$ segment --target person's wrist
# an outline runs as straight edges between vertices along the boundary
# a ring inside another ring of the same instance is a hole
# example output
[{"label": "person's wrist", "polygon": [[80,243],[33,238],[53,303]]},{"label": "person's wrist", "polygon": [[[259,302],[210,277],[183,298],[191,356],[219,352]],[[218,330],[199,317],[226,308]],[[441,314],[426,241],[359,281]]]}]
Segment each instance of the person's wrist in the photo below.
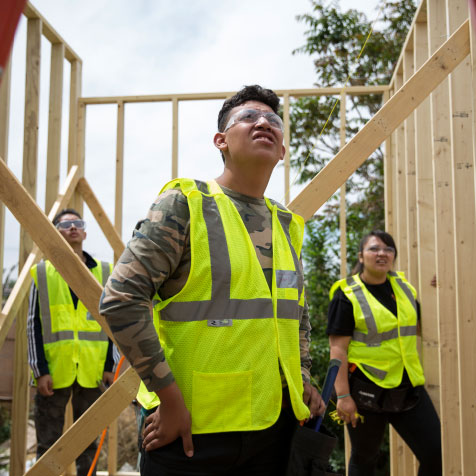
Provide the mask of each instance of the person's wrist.
[{"label": "person's wrist", "polygon": [[351,396],[351,394],[349,393],[344,393],[346,394],[337,395],[337,399],[341,399],[346,398]]}]

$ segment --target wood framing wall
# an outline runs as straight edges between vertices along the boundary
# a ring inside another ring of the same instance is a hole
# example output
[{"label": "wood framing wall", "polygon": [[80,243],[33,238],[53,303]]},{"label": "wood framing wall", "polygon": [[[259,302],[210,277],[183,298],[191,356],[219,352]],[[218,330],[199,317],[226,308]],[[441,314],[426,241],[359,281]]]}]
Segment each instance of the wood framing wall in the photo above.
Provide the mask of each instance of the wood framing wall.
[{"label": "wood framing wall", "polygon": [[[385,141],[385,211],[387,228],[396,238],[399,250],[398,266],[418,289],[422,308],[422,328],[421,351],[429,392],[442,419],[445,474],[476,475],[475,457],[471,454],[475,434],[476,354],[473,350],[475,295],[468,286],[476,252],[474,233],[476,200],[474,166],[475,120],[473,112],[475,98],[474,55],[469,55],[469,39],[474,48],[474,35],[465,22],[468,16],[466,0],[426,0],[420,5],[390,86],[335,88],[277,91],[284,103],[285,142],[289,145],[289,107],[291,97],[333,95],[341,99],[341,122],[345,125],[345,101],[348,94],[383,94],[387,103],[352,140],[345,143],[345,134],[341,134],[341,151],[288,206],[308,219],[340,188],[343,204],[346,180],[381,143]],[[124,247],[119,232],[122,222],[125,120],[125,103],[169,101],[172,105],[172,178],[178,173],[178,118],[180,101],[225,99],[234,92],[86,98],[81,97],[81,60],[31,5],[27,4],[25,14],[28,19],[27,76],[25,95],[25,123],[22,186],[8,169],[9,75],[4,73],[0,94],[0,265],[3,258],[4,202],[22,225],[19,262],[24,265],[10,297],[0,313],[0,349],[15,319],[16,326],[13,440],[10,475],[20,476],[25,471],[25,434],[29,395],[26,361],[25,302],[30,280],[28,269],[44,255],[50,259],[79,297],[108,330],[96,310],[100,292],[99,286],[67,246],[35,202],[37,184],[39,73],[42,34],[52,43],[51,60],[45,209],[50,217],[67,203],[81,210],[85,201],[118,257]],[[27,474],[59,476],[105,425],[110,424],[131,401],[138,382],[136,373],[129,369]],[[110,221],[84,176],[86,111],[89,105],[117,104],[115,203],[114,224]],[[69,108],[68,175],[59,192],[59,169],[61,136],[62,84],[65,60],[71,64]],[[396,434],[392,433],[392,475],[417,475],[417,462]],[[285,196],[289,197],[289,158],[285,157]],[[117,474],[116,459],[111,455],[108,465],[108,474]],[[342,253],[345,257],[345,229],[342,233]],[[345,224],[345,211],[342,207],[341,222]],[[436,275],[436,288],[430,285]]]},{"label": "wood framing wall", "polygon": [[[396,237],[399,253],[398,268],[404,270],[418,291],[422,309],[421,353],[426,377],[426,387],[441,417],[444,474],[476,475],[476,459],[473,454],[476,435],[476,410],[474,406],[476,390],[476,353],[474,349],[476,298],[471,286],[471,275],[476,259],[475,215],[474,86],[474,56],[469,55],[387,140],[386,172],[386,228]],[[464,0],[425,0],[419,7],[390,85],[390,95],[394,94],[404,81],[429,58],[468,17],[468,2]],[[415,474],[411,454],[394,432],[392,438],[392,475]],[[436,287],[430,283],[436,276]],[[470,30],[473,43],[474,29]]]}]

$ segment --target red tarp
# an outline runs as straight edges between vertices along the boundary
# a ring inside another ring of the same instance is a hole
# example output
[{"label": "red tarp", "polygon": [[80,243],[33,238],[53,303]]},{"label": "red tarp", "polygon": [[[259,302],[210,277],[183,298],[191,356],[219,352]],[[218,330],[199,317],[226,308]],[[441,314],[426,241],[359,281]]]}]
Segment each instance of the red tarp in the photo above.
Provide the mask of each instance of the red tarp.
[{"label": "red tarp", "polygon": [[469,5],[470,9],[472,23],[474,28],[476,29],[476,0],[468,0]]},{"label": "red tarp", "polygon": [[26,0],[0,0],[0,80],[7,61],[9,56],[11,47],[13,43],[14,35],[20,17],[26,3]]}]

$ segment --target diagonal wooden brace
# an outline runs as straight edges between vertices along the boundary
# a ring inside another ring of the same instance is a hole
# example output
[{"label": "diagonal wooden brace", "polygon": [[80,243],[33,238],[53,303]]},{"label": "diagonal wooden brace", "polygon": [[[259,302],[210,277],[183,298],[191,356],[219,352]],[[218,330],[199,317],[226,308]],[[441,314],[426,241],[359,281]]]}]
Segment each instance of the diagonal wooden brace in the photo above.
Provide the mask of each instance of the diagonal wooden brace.
[{"label": "diagonal wooden brace", "polygon": [[314,214],[365,161],[380,144],[388,137],[461,62],[470,52],[469,20],[466,20],[460,27],[382,107],[375,115],[341,150],[313,179],[288,206],[291,210],[309,220]]},{"label": "diagonal wooden brace", "polygon": [[[80,299],[100,324],[111,339],[114,340],[111,332],[105,320],[97,311],[102,288],[84,264],[75,253],[4,162],[0,158],[0,198],[20,223],[27,231],[43,253],[52,263]],[[140,380],[135,371],[131,367],[110,388],[43,456],[26,474],[42,476],[58,476],[97,436],[135,397]]]},{"label": "diagonal wooden brace", "polygon": [[[8,332],[19,309],[28,292],[31,281],[30,268],[40,260],[43,255],[36,244],[28,257],[8,298],[3,308],[0,313],[0,348],[1,350],[7,336]],[[48,217],[51,221],[59,211],[67,205],[75,189],[79,179],[79,171],[78,166],[73,166],[70,171],[67,177],[62,191],[58,196],[50,211]]]}]

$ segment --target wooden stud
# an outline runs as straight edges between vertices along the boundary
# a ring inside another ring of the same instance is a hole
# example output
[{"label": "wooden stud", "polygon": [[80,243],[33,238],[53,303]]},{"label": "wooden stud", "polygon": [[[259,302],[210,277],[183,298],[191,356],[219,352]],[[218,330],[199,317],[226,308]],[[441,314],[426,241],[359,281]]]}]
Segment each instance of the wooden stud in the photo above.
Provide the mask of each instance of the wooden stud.
[{"label": "wooden stud", "polygon": [[48,139],[47,154],[46,188],[45,195],[45,210],[50,210],[57,197],[59,187],[60,165],[61,141],[62,112],[63,82],[64,44],[60,43],[52,44],[51,51],[50,90],[49,105]]},{"label": "wooden stud", "polygon": [[[473,279],[473,270],[476,265],[476,252],[475,165],[472,134],[473,114],[471,95],[464,93],[472,91],[471,57],[469,55],[449,77],[450,95],[451,151],[452,157],[454,236],[454,250],[456,257],[456,308],[452,317],[447,316],[457,333],[458,362],[452,364],[453,369],[459,372],[459,398],[451,404],[459,411],[459,420],[461,464],[464,475],[476,474],[476,460],[474,452],[474,443],[476,435],[476,378],[467,378],[476,375],[476,361],[474,347],[474,337],[476,333],[476,293],[468,291],[468,285]],[[452,33],[462,22],[468,19],[468,3],[464,0],[447,0],[446,7],[448,18],[448,33]],[[452,450],[456,451],[456,442],[452,442]]]},{"label": "wooden stud", "polygon": [[107,466],[109,475],[115,475],[117,472],[118,450],[118,420],[116,419],[109,424],[108,433],[107,461]]},{"label": "wooden stud", "polygon": [[[70,398],[67,404],[65,409],[64,422],[63,433],[64,433],[70,429],[74,423],[73,415],[72,398]],[[75,460],[73,459],[66,469],[65,476],[72,476],[76,475],[76,469]]]},{"label": "wooden stud", "polygon": [[178,100],[176,96],[172,100],[172,151],[172,179],[178,178]]},{"label": "wooden stud", "polygon": [[330,198],[335,191],[424,99],[427,95],[433,91],[469,53],[469,22],[467,21],[459,28],[408,82],[404,85],[319,173],[288,206],[307,220]]},{"label": "wooden stud", "polygon": [[[407,218],[408,211],[407,206],[406,155],[406,132],[405,127],[407,119],[404,123],[400,124],[396,130],[396,151],[395,162],[396,184],[396,195],[395,200],[396,222],[395,239],[399,253],[398,254],[396,269],[407,273],[408,267],[408,252],[407,243],[408,239]],[[408,464],[407,449],[406,444],[393,427],[389,427],[390,441],[390,456],[392,472],[392,476],[406,476],[412,474]],[[410,76],[404,75],[403,64],[401,69],[396,76],[395,83],[396,88],[400,88],[406,79],[407,81]]]},{"label": "wooden stud", "polygon": [[[125,114],[123,101],[118,103],[117,118],[116,156],[116,170],[115,193],[115,208],[114,225],[119,237],[122,235],[123,199],[124,167],[124,116]],[[120,256],[115,253],[114,256],[114,262],[117,262]]]},{"label": "wooden stud", "polygon": [[[3,160],[7,161],[8,157],[8,145],[9,125],[10,103],[11,71],[11,56],[7,63],[0,82],[0,157],[4,158]],[[3,283],[4,246],[5,214],[5,208],[2,202],[0,205],[0,283]],[[1,310],[3,299],[2,292],[0,295],[0,308]]]},{"label": "wooden stud", "polygon": [[[194,93],[174,94],[150,95],[122,96],[80,97],[79,102],[85,104],[115,104],[119,101],[126,103],[161,102],[168,102],[177,99],[177,101],[218,100],[224,100],[234,95],[237,91],[229,92]],[[281,97],[287,94],[291,97],[314,97],[326,95],[339,95],[344,88],[341,87],[330,87],[328,88],[296,89],[278,90],[274,90],[277,96]],[[380,86],[351,86],[345,87],[345,90],[348,95],[357,95],[380,94],[389,89],[387,85]]]},{"label": "wooden stud", "polygon": [[284,202],[286,206],[290,200],[290,113],[289,94],[283,94],[283,112],[284,134],[285,153],[284,160],[284,189],[285,193],[284,195],[285,199]]},{"label": "wooden stud", "polygon": [[[436,272],[435,253],[434,193],[433,187],[431,123],[430,96],[415,110],[415,148],[417,204],[417,254],[419,274],[419,282],[413,282],[418,291],[418,296],[421,306],[421,358],[426,380],[425,386],[439,414],[439,386],[438,331],[436,299],[436,288],[430,285]],[[415,40],[414,44],[415,66],[417,69],[425,62],[429,55],[428,48],[428,23],[418,22],[415,25]]]},{"label": "wooden stud", "polygon": [[[82,86],[81,82],[82,64],[80,61],[74,61],[71,65],[70,90],[69,130],[68,149],[68,171],[74,165],[78,165],[81,176],[84,176],[85,148],[85,143],[86,111],[84,105],[80,104],[79,101]],[[71,206],[81,214],[83,213],[83,204],[80,196],[75,194],[71,202]]]},{"label": "wooden stud", "polygon": [[[452,184],[451,147],[450,121],[448,116],[449,108],[449,83],[446,79],[431,95],[433,172],[435,201],[435,237],[437,289],[437,309],[440,350],[440,390],[443,462],[443,474],[461,474],[461,437],[459,419],[459,382],[458,373],[457,336],[455,320],[456,302],[455,282],[454,223]],[[447,35],[446,0],[430,0],[428,4],[429,46],[431,52],[435,51]]]},{"label": "wooden stud", "polygon": [[[346,182],[340,188],[340,253],[341,259],[340,272],[341,278],[345,278],[347,275],[347,262],[346,217]],[[340,147],[343,148],[346,142],[346,94],[344,90],[340,96]]]},{"label": "wooden stud", "polygon": [[[13,288],[0,314],[0,350],[4,343],[15,316],[19,313],[20,305],[27,296],[31,281],[30,268],[41,259],[42,254],[38,247],[35,245],[32,250],[20,272]],[[79,171],[77,166],[73,166],[64,184],[62,193],[59,194],[48,216],[49,220],[52,220],[60,210],[66,206],[74,192],[79,179]]]},{"label": "wooden stud", "polygon": [[[393,184],[392,161],[393,161],[392,148],[392,142],[393,134],[386,139],[385,143],[383,163],[384,173],[384,191],[385,223],[385,228],[389,234],[393,234],[393,202],[392,198]],[[383,102],[384,104],[390,99],[390,92],[388,91],[383,94]]]},{"label": "wooden stud", "polygon": [[[397,147],[396,164],[397,182],[396,210],[397,214],[396,219],[396,241],[399,252],[397,260],[397,268],[406,273],[408,272],[408,254],[407,243],[408,233],[406,215],[407,217],[406,184],[406,165],[405,160],[406,156],[405,149],[405,124],[401,123],[397,129]],[[404,81],[403,72],[397,75],[396,80],[396,86],[402,85]]]},{"label": "wooden stud", "polygon": [[[417,239],[416,192],[415,148],[415,119],[414,114],[410,114],[404,122],[405,148],[404,154],[405,168],[405,176],[404,178],[406,195],[405,199],[406,205],[406,228],[407,234],[406,247],[408,278],[411,283],[418,283]],[[413,75],[415,70],[414,62],[413,41],[410,48],[410,43],[404,57],[404,80],[406,81]]]},{"label": "wooden stud", "polygon": [[[24,126],[24,141],[22,181],[26,189],[31,196],[36,197],[38,149],[39,103],[40,71],[41,49],[41,19],[29,19],[27,29],[27,45]],[[26,436],[29,401],[29,372],[28,363],[25,357],[27,353],[26,322],[28,304],[25,300],[16,318],[15,339],[14,371],[12,417],[12,431],[10,455],[10,475],[18,476],[24,473],[26,456]],[[20,231],[19,269],[23,266],[32,248],[33,243],[23,226]]]},{"label": "wooden stud", "polygon": [[116,229],[112,224],[108,217],[87,181],[84,177],[81,177],[78,182],[77,189],[82,198],[85,201],[112,248],[116,256],[120,256],[124,249],[124,245]]}]

